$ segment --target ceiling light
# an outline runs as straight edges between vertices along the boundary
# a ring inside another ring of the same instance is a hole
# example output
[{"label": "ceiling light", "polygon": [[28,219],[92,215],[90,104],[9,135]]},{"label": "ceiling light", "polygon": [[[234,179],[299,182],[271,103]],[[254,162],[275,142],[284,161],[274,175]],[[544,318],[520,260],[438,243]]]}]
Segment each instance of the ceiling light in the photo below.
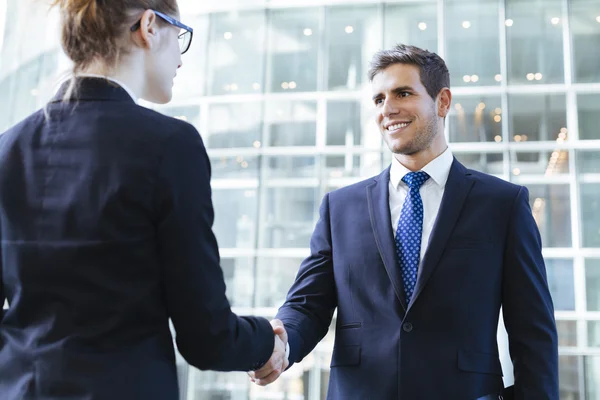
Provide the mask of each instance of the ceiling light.
[{"label": "ceiling light", "polygon": [[471,76],[467,75],[463,76],[463,81],[469,83],[467,82],[471,82]]},{"label": "ceiling light", "polygon": [[502,141],[502,137],[500,135],[496,135],[494,139],[496,141],[494,142],[500,143]]},{"label": "ceiling light", "polygon": [[527,80],[532,81],[535,79],[535,74],[531,73],[528,73],[526,76]]},{"label": "ceiling light", "polygon": [[478,75],[472,75],[471,77],[471,81],[474,82],[478,82],[479,78]]},{"label": "ceiling light", "polygon": [[536,73],[534,77],[536,81],[537,80],[542,80],[543,76],[541,73]]},{"label": "ceiling light", "polygon": [[494,121],[498,123],[501,122],[502,118],[500,115],[496,115],[495,117],[494,115]]},{"label": "ceiling light", "polygon": [[551,19],[551,23],[554,25],[558,25],[560,22],[560,18],[556,17],[555,17]]},{"label": "ceiling light", "polygon": [[471,25],[470,21],[463,21],[462,23],[462,27],[465,29],[469,29],[471,26]]},{"label": "ceiling light", "polygon": [[349,34],[353,33],[354,32],[354,28],[352,26],[348,26],[345,28],[345,32]]},{"label": "ceiling light", "polygon": [[224,33],[224,37],[227,41],[228,40],[232,39],[232,33],[230,32],[226,32]]},{"label": "ceiling light", "polygon": [[305,28],[303,32],[305,36],[311,36],[313,32],[312,33],[312,29],[308,28]]},{"label": "ceiling light", "polygon": [[502,77],[501,74],[496,74],[494,79],[496,80],[494,81],[500,82],[502,81]]},{"label": "ceiling light", "polygon": [[422,22],[418,24],[418,28],[423,31],[427,29],[427,24],[424,22]]},{"label": "ceiling light", "polygon": [[289,83],[289,88],[291,89],[295,89],[297,86],[297,84],[293,81]]},{"label": "ceiling light", "polygon": [[520,175],[521,172],[519,168],[514,168],[513,170],[513,174],[517,176]]},{"label": "ceiling light", "polygon": [[507,19],[505,22],[505,26],[510,27],[512,27],[514,23],[515,22],[511,19]]}]

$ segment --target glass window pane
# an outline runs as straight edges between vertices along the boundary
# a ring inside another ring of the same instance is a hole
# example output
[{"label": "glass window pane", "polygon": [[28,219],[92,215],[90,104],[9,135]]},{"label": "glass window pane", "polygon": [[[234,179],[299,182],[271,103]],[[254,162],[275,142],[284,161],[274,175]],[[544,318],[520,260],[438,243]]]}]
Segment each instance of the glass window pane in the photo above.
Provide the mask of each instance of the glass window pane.
[{"label": "glass window pane", "polygon": [[211,158],[212,179],[223,179],[258,178],[259,164],[257,156],[216,156]]},{"label": "glass window pane", "polygon": [[564,71],[562,30],[563,24],[561,12],[562,0],[544,0],[543,8],[536,0],[506,0],[506,20],[507,52],[510,84],[564,83]]},{"label": "glass window pane", "polygon": [[463,164],[467,168],[490,174],[499,175],[503,174],[503,153],[486,153],[482,152],[472,153],[457,153],[453,153],[457,160]]},{"label": "glass window pane", "polygon": [[560,320],[556,321],[559,343],[559,347],[577,347],[577,321]]},{"label": "glass window pane", "polygon": [[319,22],[319,9],[310,9],[295,8],[291,9],[275,10],[270,11],[270,24],[269,37],[270,43],[269,52],[272,68],[270,90],[276,92],[313,91],[317,90],[317,71],[319,36],[320,29]]},{"label": "glass window pane", "polygon": [[566,96],[563,94],[548,94],[544,95],[508,95],[509,107],[509,129],[511,141],[521,142],[532,141],[555,141],[560,138],[567,139],[566,123]]},{"label": "glass window pane", "polygon": [[511,175],[515,177],[512,181],[519,182],[517,177],[527,175],[543,175],[548,176],[565,175],[569,173],[569,154],[568,150],[557,150],[552,151],[548,150],[544,150],[536,152],[510,151]]},{"label": "glass window pane", "polygon": [[495,0],[446,0],[446,18],[445,22],[446,32],[446,60],[450,73],[451,81],[454,86],[478,86],[499,85],[500,65],[499,20],[499,2]]},{"label": "glass window pane", "polygon": [[246,103],[216,104],[210,105],[208,114],[208,136],[206,144],[208,148],[230,148],[261,147],[262,129],[262,121],[263,111],[261,102]]},{"label": "glass window pane", "polygon": [[361,110],[361,104],[356,101],[330,101],[327,105],[327,129],[326,133],[327,137],[326,142],[327,146],[360,146],[362,143]]},{"label": "glass window pane", "polygon": [[382,169],[381,153],[374,153],[335,155],[327,155],[325,158],[325,173],[326,177],[333,179],[345,177],[352,177],[367,178],[379,174],[383,168]]},{"label": "glass window pane", "polygon": [[267,188],[265,196],[265,218],[261,220],[261,239],[262,247],[271,248],[307,248],[318,216],[318,209],[320,202],[319,196],[320,192],[318,188],[296,188],[283,187],[279,188]]},{"label": "glass window pane", "polygon": [[332,7],[328,9],[327,37],[328,49],[328,90],[353,90],[358,88],[364,83],[368,82],[367,74],[370,58],[380,47],[381,40],[379,10],[379,6],[349,6],[345,7]]},{"label": "glass window pane", "polygon": [[454,105],[448,117],[450,142],[502,142],[502,114],[500,97],[496,96],[485,97],[479,96],[456,96],[454,100]]},{"label": "glass window pane", "polygon": [[600,321],[588,321],[588,346],[591,347],[599,347],[600,349]]},{"label": "glass window pane", "polygon": [[317,107],[316,102],[310,101],[269,101],[266,106],[266,113],[265,122],[268,126],[268,145],[273,147],[286,146],[316,146],[316,133]]},{"label": "glass window pane", "polygon": [[562,400],[577,400],[584,399],[580,396],[579,383],[580,372],[579,363],[579,356],[569,356],[563,355],[559,357],[559,398]]},{"label": "glass window pane", "polygon": [[[600,119],[600,94],[581,94],[577,96],[579,132],[579,138],[589,140],[600,139]],[[600,68],[596,67],[599,72]]]},{"label": "glass window pane", "polygon": [[590,151],[582,150],[577,152],[577,163],[578,173],[582,174],[583,173],[596,174],[600,174],[600,150]]},{"label": "glass window pane", "polygon": [[529,199],[533,215],[539,228],[542,239],[542,243],[544,247],[572,247],[571,232],[571,217],[570,194],[570,188],[568,184],[562,185],[527,185],[530,194]]},{"label": "glass window pane", "polygon": [[573,264],[573,260],[569,259],[546,259],[545,261],[549,288],[553,301],[555,310],[560,311],[575,311],[575,306],[574,283]]},{"label": "glass window pane", "polygon": [[597,48],[597,43],[600,43],[600,3],[596,0],[569,0],[570,20],[570,26],[572,37],[572,43],[574,63],[574,80],[581,83],[600,82],[600,53]]},{"label": "glass window pane", "polygon": [[303,258],[259,258],[257,262],[257,277],[256,300],[256,307],[280,307],[285,301],[287,293],[294,281]]},{"label": "glass window pane", "polygon": [[252,258],[221,258],[221,267],[223,271],[224,278],[226,285],[226,294],[233,308],[234,307],[251,307],[254,289],[254,267]]},{"label": "glass window pane", "polygon": [[384,48],[390,48],[400,43],[413,45],[437,53],[438,49],[437,2],[433,1],[423,1],[418,3],[396,4],[385,4],[384,19]]},{"label": "glass window pane", "polygon": [[157,108],[157,112],[158,111],[164,114],[187,122],[193,125],[197,128],[199,127],[200,119],[200,106],[191,106],[169,107],[163,107]]},{"label": "glass window pane", "polygon": [[265,156],[266,176],[268,178],[313,178],[317,176],[316,157],[310,156]]},{"label": "glass window pane", "polygon": [[585,375],[586,399],[600,399],[600,356],[584,356],[585,362]]},{"label": "glass window pane", "polygon": [[234,12],[212,14],[208,56],[210,91],[211,95],[250,93],[262,92],[264,71],[265,37],[266,16],[264,10],[250,11],[239,10]]},{"label": "glass window pane", "polygon": [[581,208],[583,247],[600,247],[600,183],[581,183],[580,186]]},{"label": "glass window pane", "polygon": [[587,311],[596,312],[600,311],[600,259],[586,259],[585,263],[586,281],[587,307]]},{"label": "glass window pane", "polygon": [[215,189],[213,192],[213,201],[215,217],[213,229],[220,248],[255,248],[256,228],[257,198],[256,189]]}]

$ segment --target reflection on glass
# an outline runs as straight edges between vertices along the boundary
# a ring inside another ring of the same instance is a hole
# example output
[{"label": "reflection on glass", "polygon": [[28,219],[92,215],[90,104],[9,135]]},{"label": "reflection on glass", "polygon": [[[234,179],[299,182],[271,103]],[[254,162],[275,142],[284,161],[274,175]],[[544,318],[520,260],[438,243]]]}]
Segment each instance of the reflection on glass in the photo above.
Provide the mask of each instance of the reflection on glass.
[{"label": "reflection on glass", "polygon": [[212,179],[227,179],[256,178],[258,177],[259,163],[259,158],[255,156],[216,156],[211,158]]},{"label": "reflection on glass", "polygon": [[265,217],[261,220],[262,230],[261,242],[263,247],[270,248],[307,248],[318,216],[318,207],[320,203],[318,188],[296,188],[282,187],[280,188],[266,188],[265,203]]},{"label": "reflection on glass", "polygon": [[325,177],[333,179],[347,177],[352,177],[367,178],[378,174],[382,171],[381,158],[381,153],[367,153],[354,155],[350,154],[342,155],[327,155],[325,158]]},{"label": "reflection on glass", "polygon": [[424,1],[416,3],[396,4],[385,4],[384,17],[384,48],[390,48],[400,43],[413,45],[437,53],[438,49],[437,2],[433,1]]},{"label": "reflection on glass", "polygon": [[274,92],[286,92],[313,91],[317,90],[317,71],[319,36],[320,29],[318,9],[306,9],[292,8],[280,10],[275,9],[270,12],[270,25],[269,38],[270,42],[269,55],[271,59],[272,70],[270,88]]},{"label": "reflection on glass", "polygon": [[569,0],[570,22],[572,41],[575,81],[581,83],[600,82],[600,52],[597,51],[597,43],[600,43],[600,3],[596,0]]},{"label": "reflection on glass", "polygon": [[571,234],[571,222],[570,189],[568,184],[564,185],[527,185],[529,192],[529,199],[532,212],[541,234],[543,247],[572,247]]},{"label": "reflection on glass", "polygon": [[547,94],[543,95],[508,95],[510,120],[509,129],[511,140],[517,142],[540,141],[563,141],[568,140],[568,131],[566,127],[566,96],[563,94]]},{"label": "reflection on glass", "polygon": [[213,230],[217,239],[220,248],[255,248],[256,228],[257,198],[257,193],[256,189],[246,189],[242,190],[234,189],[215,189],[212,196],[215,215]]},{"label": "reflection on glass", "polygon": [[506,19],[512,21],[506,25],[507,52],[509,71],[509,84],[519,84],[560,83],[564,82],[564,70],[562,29],[563,23],[561,10],[562,0],[544,0],[544,6],[540,8],[535,0],[506,0]]},{"label": "reflection on glass", "polygon": [[461,97],[457,96],[454,100],[454,106],[451,110],[449,117],[449,134],[450,142],[502,142],[502,120],[504,117],[504,112],[501,108],[501,101],[499,97],[483,97],[477,96]]},{"label": "reflection on glass", "polygon": [[585,371],[585,375],[586,399],[596,399],[600,398],[600,380],[597,378],[600,377],[600,356],[584,356],[585,361],[584,365]]},{"label": "reflection on glass", "polygon": [[585,263],[586,281],[587,307],[587,311],[596,312],[600,311],[600,259],[586,259]]},{"label": "reflection on glass", "polygon": [[187,400],[222,400],[239,399],[244,400],[248,399],[248,393],[255,385],[249,381],[248,376],[243,373],[226,373],[211,371],[205,371],[193,370],[188,386],[192,388],[191,392],[188,387],[188,393],[192,392],[192,396],[187,396]]},{"label": "reflection on glass", "polygon": [[362,84],[368,81],[367,73],[369,60],[373,53],[379,50],[381,37],[379,32],[380,22],[378,10],[378,6],[347,6],[345,7],[329,7],[328,12],[327,34],[328,50],[328,86],[329,90],[347,89],[352,90],[359,88]]},{"label": "reflection on glass", "polygon": [[233,12],[212,14],[208,56],[210,91],[211,95],[230,94],[259,93],[263,91],[266,16],[264,10],[254,11],[241,10]]},{"label": "reflection on glass", "polygon": [[268,127],[268,137],[267,141],[268,145],[273,147],[286,146],[315,146],[316,142],[316,131],[317,109],[316,102],[312,101],[269,101],[266,106],[266,110],[265,123]]},{"label": "reflection on glass", "polygon": [[560,149],[555,150],[546,150],[535,152],[510,151],[511,173],[514,178],[522,175],[537,175],[552,176],[569,174],[569,154],[568,150]]},{"label": "reflection on glass", "polygon": [[600,150],[594,151],[580,150],[582,151],[577,151],[577,166],[579,174],[583,174],[587,173],[596,174],[600,173]]},{"label": "reflection on glass", "polygon": [[234,307],[249,307],[253,306],[252,301],[254,289],[254,270],[253,259],[249,258],[221,258],[221,267],[223,271],[224,278],[226,285],[226,294],[233,308]]},{"label": "reflection on glass", "polygon": [[499,2],[495,0],[445,0],[446,17],[445,21],[446,35],[446,60],[450,73],[451,81],[454,86],[484,86],[499,85],[498,77],[500,73],[500,49],[498,24],[499,18]]},{"label": "reflection on glass", "polygon": [[576,347],[577,343],[577,322],[568,320],[557,320],[556,323],[558,334],[559,343],[559,347]]},{"label": "reflection on glass", "polygon": [[185,121],[193,125],[198,128],[200,120],[200,107],[196,105],[192,106],[168,107],[162,107],[157,110],[162,113],[169,116]]},{"label": "reflection on glass", "polygon": [[328,146],[360,146],[362,142],[361,111],[361,104],[356,101],[330,101],[327,105],[327,137],[326,142]]},{"label": "reflection on glass", "polygon": [[600,247],[600,183],[580,183],[581,210],[583,242],[583,247]]},{"label": "reflection on glass", "polygon": [[258,148],[262,146],[261,140],[262,136],[262,103],[258,102],[251,103],[214,104],[210,106],[208,120],[208,138],[206,141],[208,148],[238,148],[251,147]]},{"label": "reflection on glass", "polygon": [[[579,135],[580,139],[589,140],[600,139],[600,119],[600,94],[579,94],[577,97],[578,115],[579,122]],[[600,68],[596,67],[599,72]]]},{"label": "reflection on glass", "polygon": [[566,311],[575,311],[574,277],[573,272],[573,259],[546,259],[545,261],[548,280],[548,283],[553,301],[555,310]]},{"label": "reflection on glass", "polygon": [[454,153],[455,158],[467,168],[490,174],[499,175],[503,173],[503,153]]},{"label": "reflection on glass", "polygon": [[301,258],[259,258],[257,262],[257,274],[256,307],[273,307],[278,308],[284,303],[287,293],[294,281],[302,260]]},{"label": "reflection on glass", "polygon": [[599,347],[600,349],[600,321],[588,321],[588,346],[591,347]]},{"label": "reflection on glass", "polygon": [[267,178],[312,178],[316,176],[316,157],[312,156],[265,156],[266,174]]},{"label": "reflection on glass", "polygon": [[559,398],[562,400],[584,400],[580,397],[579,382],[580,373],[579,362],[579,356],[571,356],[561,355],[559,358]]}]

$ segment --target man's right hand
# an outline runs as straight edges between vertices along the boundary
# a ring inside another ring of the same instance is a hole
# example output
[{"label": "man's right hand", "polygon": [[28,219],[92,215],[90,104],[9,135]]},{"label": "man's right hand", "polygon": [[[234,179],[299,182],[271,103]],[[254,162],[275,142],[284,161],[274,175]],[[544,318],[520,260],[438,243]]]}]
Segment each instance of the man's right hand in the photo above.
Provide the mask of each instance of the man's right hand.
[{"label": "man's right hand", "polygon": [[275,341],[273,353],[271,357],[267,363],[257,371],[249,372],[248,374],[253,382],[260,386],[265,386],[277,380],[283,371],[288,367],[289,363],[286,354],[286,349],[288,338],[287,333],[282,322],[277,319],[270,321],[275,335]]}]

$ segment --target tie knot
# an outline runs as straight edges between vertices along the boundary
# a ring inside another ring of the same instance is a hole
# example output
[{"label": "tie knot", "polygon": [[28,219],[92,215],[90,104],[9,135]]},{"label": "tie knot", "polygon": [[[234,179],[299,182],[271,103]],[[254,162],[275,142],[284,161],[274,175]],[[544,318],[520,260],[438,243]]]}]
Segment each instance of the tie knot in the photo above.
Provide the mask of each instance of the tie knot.
[{"label": "tie knot", "polygon": [[416,172],[410,172],[405,175],[401,180],[408,185],[410,189],[418,189],[431,177],[427,173],[422,171]]}]

